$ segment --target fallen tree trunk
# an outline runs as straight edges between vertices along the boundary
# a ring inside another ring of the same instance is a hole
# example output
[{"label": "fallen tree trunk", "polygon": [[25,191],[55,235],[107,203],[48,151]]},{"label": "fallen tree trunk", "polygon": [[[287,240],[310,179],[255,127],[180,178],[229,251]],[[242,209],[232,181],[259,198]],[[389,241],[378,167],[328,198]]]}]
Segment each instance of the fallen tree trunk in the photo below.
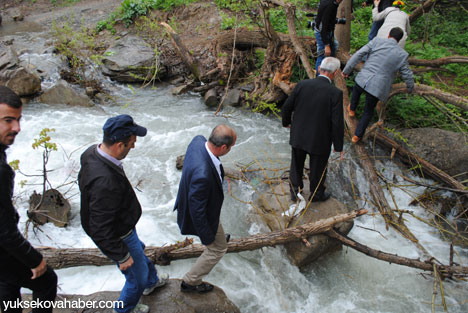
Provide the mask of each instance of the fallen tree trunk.
[{"label": "fallen tree trunk", "polygon": [[468,275],[468,267],[458,266],[450,266],[438,264],[435,259],[432,258],[426,261],[422,261],[418,259],[411,259],[388,253],[373,249],[367,246],[361,244],[353,240],[346,236],[340,234],[333,230],[324,233],[328,236],[341,242],[341,243],[358,251],[374,258],[391,263],[397,264],[432,272],[435,266],[443,277],[451,277],[455,275],[466,276]]},{"label": "fallen tree trunk", "polygon": [[468,57],[464,56],[449,56],[451,57],[447,57],[430,60],[423,59],[411,58],[408,59],[408,63],[411,65],[417,66],[436,67],[456,63],[468,63]]},{"label": "fallen tree trunk", "polygon": [[[391,226],[406,238],[416,244],[423,253],[428,254],[425,248],[421,245],[417,239],[402,221],[396,215],[391,208],[386,199],[382,189],[374,166],[363,144],[359,143],[352,145],[357,154],[358,154],[360,163],[364,170],[367,180],[369,183],[369,190],[374,202],[374,204],[378,209],[386,223],[387,227]],[[337,87],[343,91],[343,98],[344,116],[346,124],[348,128],[350,138],[354,133],[357,126],[357,119],[354,117],[350,117],[347,113],[347,108],[350,103],[346,82],[340,72],[335,77],[335,83]]]},{"label": "fallen tree trunk", "polygon": [[196,78],[197,80],[201,80],[202,73],[201,72],[201,66],[197,60],[192,57],[191,53],[187,49],[176,33],[171,27],[171,26],[164,22],[159,23],[164,27],[165,27],[171,39],[173,45],[179,56],[187,67]]},{"label": "fallen tree trunk", "polygon": [[426,0],[423,4],[414,10],[409,17],[410,22],[412,22],[416,19],[423,15],[425,13],[431,10],[440,0]]},{"label": "fallen tree trunk", "polygon": [[[331,229],[333,225],[353,219],[368,212],[365,210],[357,210],[349,213],[346,213],[293,228],[288,228],[281,231],[259,234],[238,239],[231,240],[228,244],[228,253],[254,250],[269,246],[274,246],[283,244],[294,241],[306,239],[308,236],[323,233]],[[69,249],[39,248],[48,265],[55,269],[78,266],[91,265],[99,266],[113,264],[113,262],[101,253],[99,249],[79,249],[73,248]],[[161,265],[169,265],[172,260],[184,259],[197,257],[204,251],[204,246],[200,244],[191,244],[190,240],[187,239],[183,242],[165,247],[146,247],[145,252],[153,263]]]},{"label": "fallen tree trunk", "polygon": [[[443,102],[451,104],[458,107],[464,111],[468,111],[468,99],[466,98],[449,93],[443,91],[426,85],[420,84],[416,84],[414,87],[413,93],[417,94],[421,96],[425,95],[432,96],[442,101]],[[392,84],[392,90],[389,98],[396,94],[403,93],[407,93],[406,87],[405,83]]]}]

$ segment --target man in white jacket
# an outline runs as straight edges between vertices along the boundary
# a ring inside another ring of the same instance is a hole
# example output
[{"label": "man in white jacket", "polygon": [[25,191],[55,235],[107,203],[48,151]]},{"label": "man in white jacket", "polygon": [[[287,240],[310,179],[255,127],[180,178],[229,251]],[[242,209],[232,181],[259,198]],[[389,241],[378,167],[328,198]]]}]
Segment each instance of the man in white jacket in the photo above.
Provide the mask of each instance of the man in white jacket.
[{"label": "man in white jacket", "polygon": [[377,34],[377,37],[383,38],[387,38],[391,29],[398,27],[402,29],[404,33],[403,38],[399,42],[399,46],[404,49],[405,47],[406,40],[410,32],[410,25],[409,18],[408,14],[401,10],[404,6],[404,2],[398,0],[393,2],[393,6],[388,7],[379,13],[377,8],[381,0],[374,0],[374,7],[372,11],[373,17],[374,22],[380,21],[384,21]]}]

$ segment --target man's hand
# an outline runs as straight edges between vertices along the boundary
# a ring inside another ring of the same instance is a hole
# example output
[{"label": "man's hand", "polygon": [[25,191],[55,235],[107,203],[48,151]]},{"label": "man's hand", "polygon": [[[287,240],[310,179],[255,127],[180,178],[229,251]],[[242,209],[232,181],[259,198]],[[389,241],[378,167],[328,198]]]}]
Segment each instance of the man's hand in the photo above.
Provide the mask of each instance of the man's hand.
[{"label": "man's hand", "polygon": [[42,259],[41,263],[35,268],[31,269],[31,270],[33,274],[31,278],[31,279],[35,279],[41,276],[45,273],[47,269],[47,265],[44,259]]},{"label": "man's hand", "polygon": [[134,262],[132,257],[130,256],[128,260],[123,263],[119,264],[119,268],[121,271],[125,271],[126,270],[132,266]]},{"label": "man's hand", "polygon": [[286,125],[288,126],[283,126],[286,128],[291,128],[291,125]]},{"label": "man's hand", "polygon": [[380,0],[374,0],[374,6],[377,7],[378,7],[378,6],[380,2]]},{"label": "man's hand", "polygon": [[342,77],[346,79],[347,77],[348,79],[349,75],[342,72],[341,73]]},{"label": "man's hand", "polygon": [[327,57],[331,55],[331,50],[330,45],[325,45],[325,56]]}]

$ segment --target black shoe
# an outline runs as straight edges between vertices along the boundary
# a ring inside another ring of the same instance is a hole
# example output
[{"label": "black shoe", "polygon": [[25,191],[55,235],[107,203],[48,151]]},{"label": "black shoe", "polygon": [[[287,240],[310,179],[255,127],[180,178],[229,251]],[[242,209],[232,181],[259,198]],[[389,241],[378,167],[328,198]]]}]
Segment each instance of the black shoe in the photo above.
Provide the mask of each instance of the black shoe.
[{"label": "black shoe", "polygon": [[[321,202],[325,201],[329,199],[331,195],[327,192],[325,191],[319,194],[316,194],[312,200],[312,202]],[[309,200],[310,202],[310,198],[309,196]]]},{"label": "black shoe", "polygon": [[228,232],[226,235],[225,233],[225,238],[227,243],[229,243],[231,236]]},{"label": "black shoe", "polygon": [[201,284],[197,285],[190,285],[182,281],[181,286],[181,291],[184,292],[193,292],[204,293],[212,291],[214,287],[211,284],[203,282]]},{"label": "black shoe", "polygon": [[292,202],[296,203],[298,200],[297,195],[293,193],[291,193],[291,197],[290,198]]}]

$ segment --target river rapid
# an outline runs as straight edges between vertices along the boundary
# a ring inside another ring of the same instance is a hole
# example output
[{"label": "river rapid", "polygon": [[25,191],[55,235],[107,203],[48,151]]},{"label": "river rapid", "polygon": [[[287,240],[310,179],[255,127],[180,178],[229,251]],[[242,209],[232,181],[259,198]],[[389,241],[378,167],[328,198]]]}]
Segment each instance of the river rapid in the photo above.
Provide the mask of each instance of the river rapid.
[{"label": "river rapid", "polygon": [[[24,106],[21,134],[8,152],[9,161],[19,159],[22,173],[31,174],[41,173],[42,151],[32,149],[31,144],[44,127],[52,128],[51,141],[57,143],[58,151],[52,152],[49,163],[49,180],[54,187],[75,180],[78,172],[80,155],[89,145],[101,142],[102,126],[107,118],[119,114],[131,114],[137,123],[148,128],[148,136],[138,139],[136,146],[124,161],[124,168],[132,184],[137,187],[137,195],[143,207],[143,214],[137,226],[140,238],[148,245],[161,246],[185,239],[179,233],[173,208],[181,172],[175,169],[176,157],[185,153],[186,146],[194,136],[200,134],[207,137],[214,126],[220,123],[230,124],[238,133],[237,143],[230,153],[221,159],[225,167],[234,167],[238,164],[248,164],[255,160],[267,167],[285,168],[289,166],[290,151],[288,130],[282,127],[279,119],[236,109],[225,109],[216,116],[213,110],[207,109],[198,95],[171,96],[170,91],[171,86],[137,89],[114,85],[115,105],[87,108],[50,105],[33,102]],[[233,254],[227,254],[208,276],[206,280],[222,288],[230,299],[244,312],[427,312],[431,310],[433,279],[417,270],[376,260],[348,248],[323,257],[301,270],[291,265],[283,247]],[[68,228],[56,228],[50,223],[40,227],[40,231],[28,230],[29,241],[38,246],[50,246],[62,248],[95,247],[81,228],[79,214],[79,192],[76,183],[59,188],[72,204],[72,218]],[[105,290],[120,290],[125,280],[115,266],[85,267],[58,270],[60,293],[75,294],[88,294]],[[369,214],[356,219],[350,237],[373,248],[412,258],[422,257],[417,247],[391,229],[386,230],[381,216]],[[252,221],[253,208],[237,199],[250,202],[255,196],[250,184],[231,181],[230,190],[236,197],[230,197],[225,183],[226,196],[221,217],[225,230],[235,238],[266,231],[265,227]],[[440,239],[438,232],[413,218],[407,218],[407,224],[430,253],[443,263],[448,264],[449,244]],[[15,202],[21,216],[20,228],[24,231],[29,197],[33,190],[41,191],[41,186],[28,185],[41,182],[39,178],[26,177],[18,173],[16,177]],[[450,312],[468,312],[468,283],[445,281],[444,286],[445,298]],[[394,189],[393,193],[400,209],[408,209],[423,217],[428,217],[422,208],[408,205],[412,198],[424,191],[424,187],[411,187],[406,190]],[[356,187],[361,193],[361,199],[368,198],[366,191],[368,187],[362,172],[352,159],[350,147],[347,142],[345,159],[340,166],[344,168],[356,168]],[[169,273],[172,278],[181,278],[190,267],[194,260],[181,260],[157,269]],[[329,183],[334,197],[340,200],[352,198],[343,188],[334,187],[333,175],[329,175]],[[379,162],[388,177],[398,176],[400,168],[384,159]],[[456,248],[455,262],[468,265],[468,249]],[[436,312],[444,312],[438,292]],[[372,210],[364,200],[358,200],[358,206]],[[337,155],[332,154],[332,165],[338,162]],[[22,187],[23,179],[28,182]],[[344,170],[342,176],[350,171]]]}]

